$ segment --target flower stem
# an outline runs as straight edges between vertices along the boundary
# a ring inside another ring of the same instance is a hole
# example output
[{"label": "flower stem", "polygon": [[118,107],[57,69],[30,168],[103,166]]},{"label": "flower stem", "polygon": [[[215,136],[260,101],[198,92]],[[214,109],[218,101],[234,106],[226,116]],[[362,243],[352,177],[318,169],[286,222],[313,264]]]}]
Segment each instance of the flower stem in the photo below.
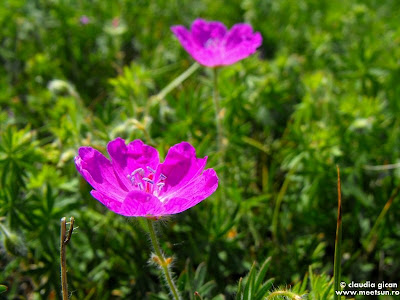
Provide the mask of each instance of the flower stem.
[{"label": "flower stem", "polygon": [[218,70],[217,68],[213,68],[213,98],[215,114],[216,127],[217,131],[217,148],[218,152],[222,152],[223,148],[223,135],[222,118],[219,103],[218,79]]},{"label": "flower stem", "polygon": [[399,184],[392,193],[389,199],[386,203],[370,231],[363,245],[367,252],[367,253],[371,253],[377,241],[377,235],[378,237],[377,231],[387,212],[400,192],[400,184]]},{"label": "flower stem", "polygon": [[156,95],[151,98],[155,100],[160,101],[165,98],[165,96],[173,90],[191,75],[201,66],[197,63],[195,63],[184,72],[167,85],[167,86]]},{"label": "flower stem", "polygon": [[61,275],[62,295],[62,299],[64,300],[68,300],[68,294],[67,277],[66,256],[66,247],[69,242],[71,238],[72,233],[74,224],[74,217],[70,217],[70,226],[68,232],[68,234],[66,230],[66,219],[64,216],[61,220],[61,226],[60,247],[60,255]]},{"label": "flower stem", "polygon": [[159,243],[154,229],[153,220],[147,219],[148,226],[151,239],[153,247],[159,260],[159,264],[163,270],[165,277],[166,280],[169,286],[170,290],[172,294],[176,300],[179,300],[180,298],[178,293],[174,282],[173,281],[170,271],[168,267],[168,263],[166,261],[159,245]]}]

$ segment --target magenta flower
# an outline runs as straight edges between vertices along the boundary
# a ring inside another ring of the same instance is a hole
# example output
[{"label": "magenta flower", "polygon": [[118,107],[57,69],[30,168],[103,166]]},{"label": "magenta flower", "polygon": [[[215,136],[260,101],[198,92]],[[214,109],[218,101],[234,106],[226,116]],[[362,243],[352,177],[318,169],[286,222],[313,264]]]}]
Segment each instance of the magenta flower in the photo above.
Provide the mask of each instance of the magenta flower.
[{"label": "magenta flower", "polygon": [[179,213],[192,207],[211,195],[218,188],[218,178],[216,172],[212,169],[204,170],[207,158],[197,158],[194,147],[186,142],[182,142],[170,148],[164,162],[160,163],[158,151],[152,147],[145,144],[140,140],[136,140],[126,145],[124,139],[118,138],[108,143],[107,148],[111,161],[98,151],[90,147],[81,147],[75,159],[76,168],[84,178],[93,188],[91,195],[112,211],[125,216],[144,217],[157,217]]},{"label": "magenta flower", "polygon": [[249,56],[255,52],[262,42],[262,37],[259,32],[253,33],[252,27],[248,24],[235,24],[228,32],[224,24],[216,21],[208,22],[202,19],[196,19],[193,23],[189,32],[185,27],[180,25],[171,27],[171,29],[182,45],[185,50],[198,62],[203,65],[210,67],[215,67],[219,66],[230,65]]},{"label": "magenta flower", "polygon": [[90,21],[90,20],[86,15],[82,15],[84,16],[81,16],[80,21],[81,24],[83,25],[87,25]]}]

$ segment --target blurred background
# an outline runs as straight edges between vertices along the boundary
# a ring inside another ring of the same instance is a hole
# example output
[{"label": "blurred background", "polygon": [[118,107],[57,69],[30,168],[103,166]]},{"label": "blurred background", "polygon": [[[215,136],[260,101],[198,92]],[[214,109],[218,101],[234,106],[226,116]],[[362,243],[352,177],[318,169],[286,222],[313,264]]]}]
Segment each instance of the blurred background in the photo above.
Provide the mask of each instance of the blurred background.
[{"label": "blurred background", "polygon": [[[271,255],[268,277],[275,277],[274,286],[289,286],[300,282],[313,272],[328,282],[332,276],[337,207],[336,164],[341,167],[343,211],[342,277],[344,281],[400,282],[400,204],[397,196],[400,186],[400,28],[399,24],[400,4],[397,0],[336,1],[318,0],[143,1],[3,0],[0,12],[0,282],[10,288],[0,299],[60,299],[59,250],[60,217],[74,216],[77,229],[67,249],[68,279],[72,299],[166,299],[167,291],[160,285],[158,271],[148,264],[150,245],[140,222],[113,214],[90,196],[90,187],[76,171],[73,161],[79,147],[89,145],[105,153],[106,143],[117,136],[127,140],[140,139],[158,149],[162,158],[170,146],[186,140],[196,147],[198,156],[209,156],[207,167],[214,167],[222,179],[218,192],[197,206],[158,225],[165,254],[175,256],[174,271],[186,300],[198,289],[205,299],[232,299],[239,279],[246,275],[254,261],[261,262]],[[220,70],[220,94],[223,111],[226,152],[224,160],[216,148],[216,135],[212,95],[212,71],[202,67],[165,97],[153,97],[194,63],[170,31],[170,26],[180,24],[188,27],[197,17],[221,21],[229,27],[240,22],[250,23],[263,37],[263,45],[255,55]]]}]

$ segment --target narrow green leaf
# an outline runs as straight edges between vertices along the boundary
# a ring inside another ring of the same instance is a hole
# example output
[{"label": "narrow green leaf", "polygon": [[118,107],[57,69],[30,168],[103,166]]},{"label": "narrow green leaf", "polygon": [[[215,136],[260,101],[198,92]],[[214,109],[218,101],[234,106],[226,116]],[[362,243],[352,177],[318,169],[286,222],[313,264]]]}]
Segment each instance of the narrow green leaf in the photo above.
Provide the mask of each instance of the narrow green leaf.
[{"label": "narrow green leaf", "polygon": [[309,274],[311,289],[312,291],[314,288],[314,279],[312,267],[310,264],[309,269]]},{"label": "narrow green leaf", "polygon": [[204,284],[201,287],[200,286],[198,290],[200,294],[204,295],[208,295],[213,288],[215,288],[216,284],[214,281],[210,281]]},{"label": "narrow green leaf", "polygon": [[197,289],[203,285],[205,278],[207,270],[206,266],[204,262],[203,262],[199,264],[195,272],[194,279],[194,285],[195,289]]},{"label": "narrow green leaf", "polygon": [[260,286],[261,286],[267,271],[271,261],[271,257],[268,257],[264,262],[261,267],[259,272],[258,272],[255,283],[255,288],[257,291]]},{"label": "narrow green leaf", "polygon": [[308,273],[306,273],[304,277],[303,282],[302,282],[300,290],[299,289],[299,294],[303,294],[306,290],[308,281]]},{"label": "narrow green leaf", "polygon": [[188,276],[187,271],[185,268],[181,273],[177,281],[177,287],[179,291],[183,291],[188,281]]},{"label": "narrow green leaf", "polygon": [[243,286],[242,283],[243,279],[242,276],[239,280],[238,287],[236,295],[235,300],[241,300],[241,295],[243,290]]},{"label": "narrow green leaf", "polygon": [[243,298],[244,300],[248,299],[251,300],[254,292],[254,284],[256,271],[255,270],[255,264],[254,262],[251,268],[247,279],[244,290]]},{"label": "narrow green leaf", "polygon": [[[341,290],[340,285],[340,278],[341,256],[342,233],[342,215],[341,194],[340,171],[339,166],[337,166],[337,179],[338,201],[338,209],[337,224],[335,244],[334,263],[334,290],[338,290],[337,291]],[[334,300],[336,300],[340,298],[334,291]]]},{"label": "narrow green leaf", "polygon": [[259,288],[254,299],[256,300],[260,300],[264,298],[269,291],[273,284],[274,280],[274,278],[270,278],[264,283],[260,289]]},{"label": "narrow green leaf", "polygon": [[[326,286],[324,291],[322,297],[323,300],[326,299],[326,300],[330,298],[329,297],[328,295],[330,295],[331,290],[333,286],[332,287],[332,282],[330,282],[330,284],[329,282],[327,286]],[[334,291],[332,292],[335,294],[337,294]]]}]

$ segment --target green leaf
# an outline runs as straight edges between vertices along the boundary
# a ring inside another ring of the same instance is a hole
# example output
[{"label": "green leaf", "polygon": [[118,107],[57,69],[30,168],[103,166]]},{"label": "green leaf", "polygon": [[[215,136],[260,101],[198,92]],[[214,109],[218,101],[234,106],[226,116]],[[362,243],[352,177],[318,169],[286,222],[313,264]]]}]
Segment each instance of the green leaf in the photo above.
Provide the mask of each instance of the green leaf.
[{"label": "green leaf", "polygon": [[272,286],[274,281],[274,278],[270,278],[272,279],[267,280],[261,287],[257,292],[256,295],[255,300],[259,300],[263,299],[268,292]]},{"label": "green leaf", "polygon": [[201,263],[200,263],[195,272],[194,279],[194,285],[195,289],[196,289],[203,285],[203,281],[204,282],[207,270],[206,266],[204,262],[203,262]]},{"label": "green leaf", "polygon": [[254,292],[254,288],[255,276],[256,273],[255,268],[255,264],[254,262],[251,268],[247,279],[243,295],[243,299],[247,299],[251,300]]},{"label": "green leaf", "polygon": [[199,288],[199,293],[203,294],[204,295],[208,295],[211,291],[216,285],[214,281],[210,281],[204,284],[200,287]]},{"label": "green leaf", "polygon": [[243,290],[243,286],[242,281],[243,283],[243,279],[242,276],[239,280],[238,287],[236,295],[235,300],[240,300],[242,299],[241,296]]},{"label": "green leaf", "polygon": [[308,279],[308,273],[306,273],[304,277],[303,282],[302,282],[300,290],[298,292],[301,294],[305,292],[307,287]]},{"label": "green leaf", "polygon": [[271,257],[268,257],[264,262],[261,267],[260,270],[257,275],[255,283],[255,289],[258,290],[258,289],[261,285],[263,281],[269,266],[271,261]]}]

